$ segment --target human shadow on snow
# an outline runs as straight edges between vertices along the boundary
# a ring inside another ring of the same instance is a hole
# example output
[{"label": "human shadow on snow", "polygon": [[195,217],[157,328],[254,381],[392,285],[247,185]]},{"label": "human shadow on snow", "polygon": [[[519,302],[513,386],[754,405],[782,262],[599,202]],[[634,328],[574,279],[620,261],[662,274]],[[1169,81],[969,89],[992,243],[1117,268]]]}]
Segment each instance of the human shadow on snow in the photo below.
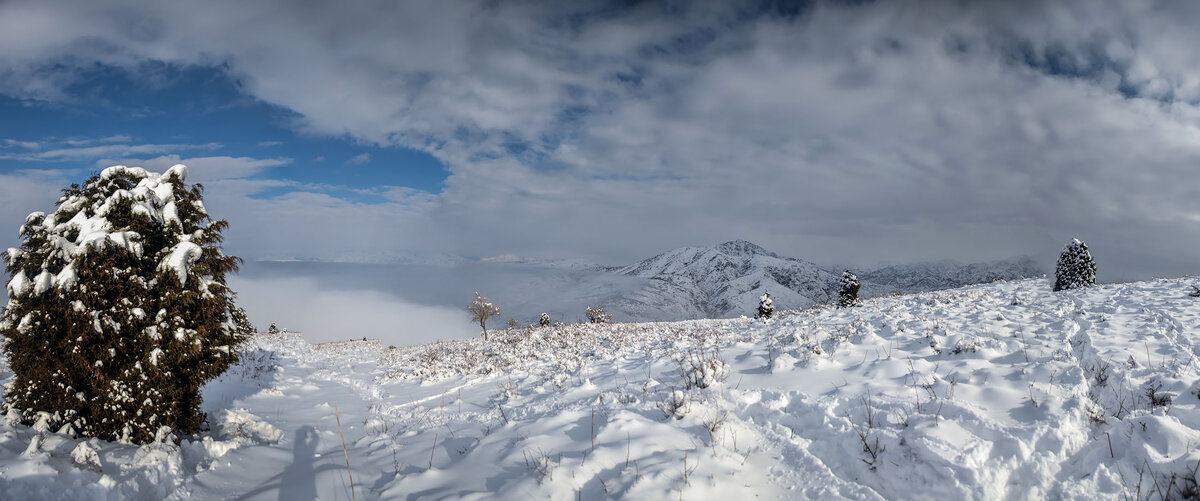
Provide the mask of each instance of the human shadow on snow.
[{"label": "human shadow on snow", "polygon": [[248,499],[277,488],[279,493],[278,499],[292,501],[312,501],[317,499],[316,479],[318,475],[326,471],[344,469],[338,464],[328,464],[315,467],[316,451],[320,441],[315,427],[306,425],[296,430],[293,442],[293,463],[285,468],[283,472],[267,480],[263,485],[236,498],[240,500]]}]

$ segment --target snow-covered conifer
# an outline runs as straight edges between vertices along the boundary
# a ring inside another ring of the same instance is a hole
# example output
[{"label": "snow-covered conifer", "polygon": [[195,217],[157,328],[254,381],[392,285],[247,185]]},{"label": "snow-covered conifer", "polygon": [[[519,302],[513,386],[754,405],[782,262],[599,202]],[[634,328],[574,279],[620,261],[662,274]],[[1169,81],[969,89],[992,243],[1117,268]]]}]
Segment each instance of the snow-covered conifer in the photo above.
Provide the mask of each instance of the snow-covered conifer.
[{"label": "snow-covered conifer", "polygon": [[598,307],[588,306],[586,309],[586,315],[590,323],[607,323],[611,321],[613,317],[612,313],[607,313],[603,307]]},{"label": "snow-covered conifer", "polygon": [[774,312],[773,302],[768,292],[764,292],[764,295],[760,297],[760,303],[757,310],[756,318],[770,319]]},{"label": "snow-covered conifer", "polygon": [[79,435],[144,443],[152,440],[163,426],[187,433],[198,431],[202,420],[200,387],[236,362],[236,346],[246,338],[244,313],[234,305],[234,294],[226,285],[226,273],[237,271],[239,258],[222,254],[220,244],[227,222],[210,219],[202,203],[202,186],[185,184],[186,167],[177,164],[162,174],[117,165],[65,190],[53,214],[31,213],[20,230],[22,245],[7,252],[9,302],[0,315],[0,334],[8,340],[3,347],[15,376],[5,395],[5,411],[29,424],[42,420],[54,428]]},{"label": "snow-covered conifer", "polygon": [[472,315],[472,320],[478,322],[481,326],[486,341],[488,337],[486,326],[486,321],[493,316],[499,315],[502,311],[499,307],[491,303],[477,291],[475,291],[475,297],[467,309]]},{"label": "snow-covered conifer", "polygon": [[845,270],[840,280],[839,285],[840,286],[838,306],[843,308],[856,306],[860,304],[858,297],[858,293],[860,288],[860,282],[855,274],[849,270]]},{"label": "snow-covered conifer", "polygon": [[1065,246],[1058,260],[1056,270],[1056,280],[1053,290],[1056,291],[1086,287],[1096,284],[1096,265],[1085,243],[1077,239],[1073,239],[1071,243]]},{"label": "snow-covered conifer", "polygon": [[539,319],[539,325],[543,327],[549,327],[551,324],[551,320],[550,316],[546,313],[542,313]]}]

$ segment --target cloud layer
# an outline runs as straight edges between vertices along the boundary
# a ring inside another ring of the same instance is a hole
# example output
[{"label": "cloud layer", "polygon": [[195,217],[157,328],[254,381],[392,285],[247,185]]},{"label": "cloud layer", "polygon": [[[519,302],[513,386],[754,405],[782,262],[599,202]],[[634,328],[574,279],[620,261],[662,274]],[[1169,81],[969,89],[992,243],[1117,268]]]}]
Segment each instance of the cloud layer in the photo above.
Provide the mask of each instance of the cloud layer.
[{"label": "cloud layer", "polygon": [[[1143,1],[985,2],[817,2],[801,8],[723,3],[617,5],[605,2],[204,2],[40,2],[15,0],[0,6],[0,92],[32,101],[71,103],[82,70],[95,63],[134,70],[148,62],[219,67],[238,80],[246,94],[295,112],[297,130],[428,151],[451,171],[441,194],[380,186],[385,203],[357,203],[284,180],[249,180],[238,173],[284,159],[217,158],[209,188],[211,211],[233,221],[228,246],[245,255],[323,257],[401,249],[483,255],[579,256],[620,264],[671,247],[745,237],[780,252],[826,263],[870,264],[950,257],[973,261],[1032,253],[1050,265],[1060,247],[1076,235],[1090,243],[1108,280],[1196,272],[1187,250],[1200,247],[1200,180],[1193,174],[1200,158],[1200,33],[1194,27],[1200,5]],[[124,156],[148,161],[170,152],[155,148]],[[263,196],[264,189],[291,185],[288,196]]]}]

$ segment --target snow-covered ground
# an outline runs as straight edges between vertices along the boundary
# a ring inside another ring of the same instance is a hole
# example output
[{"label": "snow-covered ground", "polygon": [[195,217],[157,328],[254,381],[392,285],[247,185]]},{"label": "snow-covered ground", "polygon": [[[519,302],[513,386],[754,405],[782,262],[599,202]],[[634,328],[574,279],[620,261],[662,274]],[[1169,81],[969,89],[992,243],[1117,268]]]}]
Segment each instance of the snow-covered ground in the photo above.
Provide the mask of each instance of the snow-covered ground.
[{"label": "snow-covered ground", "polygon": [[204,407],[213,429],[198,436],[143,446],[82,440],[7,423],[0,425],[0,499],[607,499],[853,498],[857,499],[1166,498],[1196,492],[1195,473],[1200,461],[1200,298],[1190,297],[1191,279],[1159,280],[1053,293],[1044,278],[869,300],[860,308],[792,311],[770,321],[743,319],[638,324],[572,325],[530,330],[491,331],[491,338],[395,349],[371,340],[312,345],[293,334],[256,337],[247,348],[243,363],[206,388]]}]

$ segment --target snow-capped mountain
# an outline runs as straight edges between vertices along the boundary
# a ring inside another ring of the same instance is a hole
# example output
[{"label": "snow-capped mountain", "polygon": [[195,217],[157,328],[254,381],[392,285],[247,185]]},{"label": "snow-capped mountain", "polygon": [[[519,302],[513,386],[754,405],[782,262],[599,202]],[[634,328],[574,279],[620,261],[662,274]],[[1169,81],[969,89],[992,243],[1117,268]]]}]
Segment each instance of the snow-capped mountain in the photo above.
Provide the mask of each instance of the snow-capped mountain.
[{"label": "snow-capped mountain", "polygon": [[[635,264],[616,270],[618,274],[649,279],[642,287],[608,298],[607,306],[622,318],[632,320],[662,320],[696,318],[723,318],[753,314],[763,292],[770,292],[776,306],[783,310],[836,301],[840,271],[826,269],[805,260],[778,255],[746,240],[736,240],[709,247],[686,247],[674,249]],[[874,297],[898,291],[911,292],[954,288],[966,285],[1040,276],[1044,274],[1030,257],[1016,257],[1004,260],[964,265],[954,261],[942,261],[885,267],[859,274],[862,285],[860,297]]]},{"label": "snow-capped mountain", "polygon": [[907,292],[920,292],[961,287],[967,285],[1005,280],[1014,280],[1041,276],[1046,274],[1030,256],[1020,256],[997,261],[974,263],[965,265],[955,261],[947,260],[889,266],[879,268],[859,274],[860,279],[882,285],[892,287],[896,290]]},{"label": "snow-capped mountain", "polygon": [[[835,300],[838,293],[837,283],[840,276],[808,261],[778,255],[748,241],[736,240],[709,247],[685,247],[672,250],[616,271],[621,274],[649,279],[650,283],[634,293],[616,300],[611,308],[632,314],[648,315],[652,310],[669,305],[674,311],[694,313],[698,317],[719,318],[753,314],[763,293],[770,292],[777,308],[797,308]],[[888,292],[892,289],[864,282],[860,295],[873,296]]]}]

